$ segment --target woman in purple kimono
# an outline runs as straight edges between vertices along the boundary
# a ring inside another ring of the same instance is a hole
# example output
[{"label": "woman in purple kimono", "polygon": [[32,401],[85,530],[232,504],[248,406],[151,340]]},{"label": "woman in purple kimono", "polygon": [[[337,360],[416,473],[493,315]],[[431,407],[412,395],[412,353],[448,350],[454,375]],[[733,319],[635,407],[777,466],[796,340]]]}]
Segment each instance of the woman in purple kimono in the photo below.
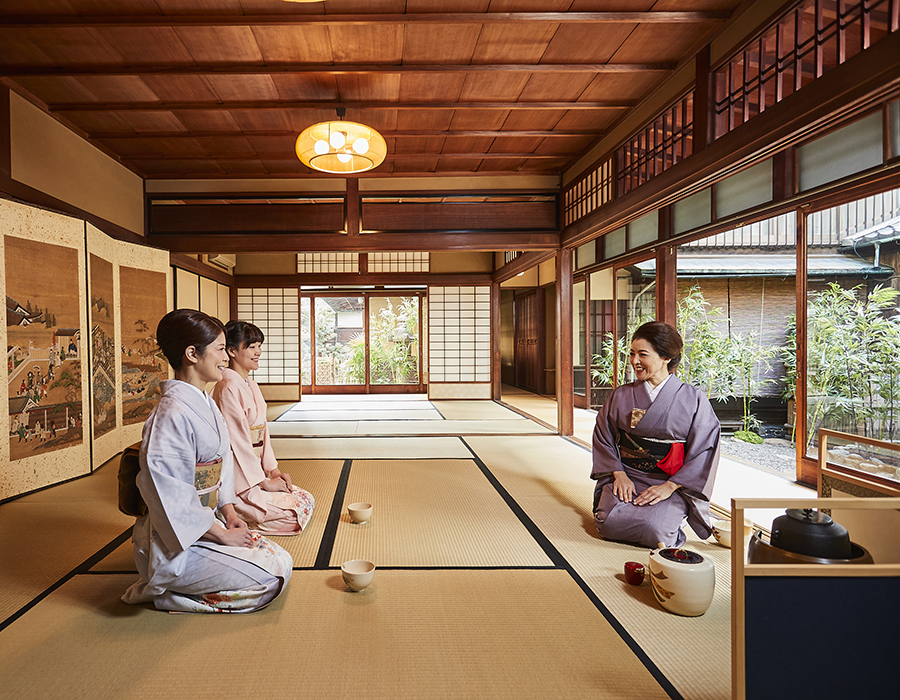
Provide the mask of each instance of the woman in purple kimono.
[{"label": "woman in purple kimono", "polygon": [[236,512],[232,457],[228,433],[223,417],[205,389],[208,383],[220,380],[227,363],[224,328],[219,321],[199,311],[181,309],[169,313],[158,323],[157,342],[174,370],[176,379],[162,382],[162,396],[144,426],[136,483],[146,507],[146,514],[136,520],[133,533],[134,557],[141,578],[122,597],[123,602],[135,604],[152,602],[157,609],[186,612],[250,612],[269,604],[283,589],[291,576],[292,560],[289,553],[260,534],[252,531]]},{"label": "woman in purple kimono", "polygon": [[639,327],[632,338],[629,360],[637,381],[616,388],[598,413],[593,438],[593,468],[591,477],[597,481],[594,497],[594,518],[602,538],[655,548],[660,542],[669,547],[682,546],[687,539],[682,527],[685,520],[701,539],[710,537],[709,503],[719,459],[719,422],[703,391],[680,381],[674,373],[682,355],[683,341],[677,331],[667,323],[651,322]]}]

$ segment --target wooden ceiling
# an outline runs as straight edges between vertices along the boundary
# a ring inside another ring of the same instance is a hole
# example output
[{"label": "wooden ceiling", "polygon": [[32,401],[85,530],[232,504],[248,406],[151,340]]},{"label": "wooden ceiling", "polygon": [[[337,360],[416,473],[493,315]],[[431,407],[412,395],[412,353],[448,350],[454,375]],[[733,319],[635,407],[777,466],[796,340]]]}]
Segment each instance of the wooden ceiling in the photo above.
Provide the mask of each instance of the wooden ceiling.
[{"label": "wooden ceiling", "polygon": [[306,4],[276,0],[17,0],[4,3],[0,20],[0,77],[7,84],[143,177],[154,178],[302,177],[312,173],[296,159],[293,147],[298,132],[314,123],[335,118],[337,108],[346,108],[346,119],[365,123],[383,132],[389,157],[372,175],[557,174],[569,166],[682,62],[690,58],[728,18],[740,0],[328,0]]}]

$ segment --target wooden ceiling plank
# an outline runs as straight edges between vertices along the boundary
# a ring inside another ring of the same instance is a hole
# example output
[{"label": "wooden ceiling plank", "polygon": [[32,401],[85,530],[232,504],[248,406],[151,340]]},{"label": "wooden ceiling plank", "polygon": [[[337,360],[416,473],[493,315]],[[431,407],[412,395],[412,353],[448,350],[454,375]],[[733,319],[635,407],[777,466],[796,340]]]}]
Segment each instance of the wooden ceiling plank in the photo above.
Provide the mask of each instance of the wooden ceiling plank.
[{"label": "wooden ceiling plank", "polygon": [[443,23],[439,25],[435,24],[421,25],[406,25],[404,33],[402,59],[404,64],[434,64],[441,66],[471,63],[481,29],[480,25]]},{"label": "wooden ceiling plank", "polygon": [[529,74],[521,73],[512,75],[501,73],[473,73],[467,75],[459,98],[461,102],[478,102],[482,101],[501,102],[514,102],[520,99],[523,90],[528,81]]},{"label": "wooden ceiling plank", "polygon": [[324,26],[308,26],[299,31],[293,28],[273,26],[256,26],[251,29],[262,56],[266,64],[280,63],[285,64],[332,64],[333,56],[328,28]]},{"label": "wooden ceiling plank", "polygon": [[445,101],[450,100],[454,101],[459,99],[465,82],[465,73],[456,73],[454,74],[405,74],[401,76],[399,96],[400,101],[412,101],[416,102],[436,100],[441,99]]},{"label": "wooden ceiling plank", "polygon": [[395,74],[380,74],[378,75],[342,75],[336,76],[339,99],[343,101],[357,102],[362,101],[397,102],[400,98],[400,76]]},{"label": "wooden ceiling plank", "polygon": [[472,62],[477,63],[535,63],[539,62],[557,29],[558,24],[533,24],[517,23],[515,24],[491,24],[484,26],[478,40]]},{"label": "wooden ceiling plank", "polygon": [[538,73],[530,76],[520,95],[521,101],[573,101],[582,97],[585,89],[592,81],[592,76],[585,74],[574,74]]},{"label": "wooden ceiling plank", "polygon": [[179,26],[175,31],[194,61],[200,64],[208,64],[241,62],[263,64],[264,60],[253,33],[249,26],[225,26],[208,25],[204,26]]},{"label": "wooden ceiling plank", "polygon": [[110,27],[97,30],[99,35],[123,58],[126,64],[179,65],[187,63],[194,65],[194,60],[175,30],[170,27],[133,28],[129,27]]},{"label": "wooden ceiling plank", "polygon": [[399,64],[402,60],[403,29],[400,25],[353,24],[351,25],[333,25],[328,27],[334,63],[360,63]]}]

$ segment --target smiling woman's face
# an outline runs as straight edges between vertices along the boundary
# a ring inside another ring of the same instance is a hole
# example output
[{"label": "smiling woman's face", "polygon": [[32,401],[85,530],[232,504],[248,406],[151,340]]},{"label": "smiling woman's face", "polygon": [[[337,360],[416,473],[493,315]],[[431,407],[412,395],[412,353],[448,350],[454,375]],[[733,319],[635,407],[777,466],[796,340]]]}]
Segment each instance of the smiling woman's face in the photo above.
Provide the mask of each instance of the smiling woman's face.
[{"label": "smiling woman's face", "polygon": [[216,340],[205,348],[203,355],[199,357],[198,361],[195,365],[199,378],[206,382],[217,382],[222,379],[224,370],[228,365],[228,355],[225,349],[225,333],[220,333]]},{"label": "smiling woman's face", "polygon": [[228,352],[230,356],[230,367],[244,375],[259,368],[259,359],[262,353],[261,347],[262,343],[256,342],[249,345],[243,346],[239,349],[229,348]]},{"label": "smiling woman's face", "polygon": [[636,378],[640,381],[649,381],[654,387],[669,375],[668,366],[669,358],[662,358],[647,340],[640,338],[632,341],[629,357],[629,361],[635,373]]}]

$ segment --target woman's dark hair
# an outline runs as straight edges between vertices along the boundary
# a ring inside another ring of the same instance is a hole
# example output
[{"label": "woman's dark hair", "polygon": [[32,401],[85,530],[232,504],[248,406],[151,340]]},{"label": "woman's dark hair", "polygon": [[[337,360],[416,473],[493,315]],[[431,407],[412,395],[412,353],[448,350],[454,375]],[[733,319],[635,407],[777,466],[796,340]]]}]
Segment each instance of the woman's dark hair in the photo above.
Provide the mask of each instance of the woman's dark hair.
[{"label": "woman's dark hair", "polygon": [[660,357],[669,358],[668,369],[670,374],[674,373],[681,359],[683,350],[683,339],[675,328],[668,324],[660,322],[648,322],[639,327],[632,336],[632,341],[640,339],[646,340]]},{"label": "woman's dark hair", "polygon": [[243,347],[247,347],[255,343],[263,343],[264,339],[264,335],[260,328],[253,324],[239,320],[237,321],[230,321],[225,325],[226,335],[226,347],[239,350]]},{"label": "woman's dark hair", "polygon": [[189,309],[177,309],[165,315],[158,324],[156,336],[158,345],[172,367],[177,373],[181,368],[185,351],[190,346],[194,346],[200,355],[205,354],[206,348],[217,339],[218,335],[225,331],[225,327],[219,320],[200,311]]}]

